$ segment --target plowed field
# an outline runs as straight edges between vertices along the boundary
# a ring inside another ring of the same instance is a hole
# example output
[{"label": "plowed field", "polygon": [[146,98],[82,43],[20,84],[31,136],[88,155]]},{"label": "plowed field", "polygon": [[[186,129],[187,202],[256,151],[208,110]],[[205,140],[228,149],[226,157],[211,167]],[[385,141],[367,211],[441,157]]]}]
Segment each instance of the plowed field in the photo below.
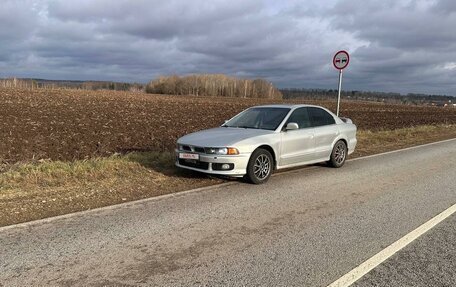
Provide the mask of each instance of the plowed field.
[{"label": "plowed field", "polygon": [[[172,150],[178,137],[193,131],[217,126],[244,109],[252,105],[274,103],[283,103],[287,101],[276,101],[248,99],[152,95],[137,93],[107,91],[0,89],[0,161],[12,163],[23,160],[38,159],[52,159],[69,160],[108,155],[117,152],[124,152],[138,150]],[[374,103],[342,101],[341,115],[352,119],[360,129],[367,130],[393,129],[426,124],[456,124],[456,109],[418,106],[392,105]],[[299,101],[288,101],[295,103],[305,103],[322,105],[334,110],[335,102]]]}]

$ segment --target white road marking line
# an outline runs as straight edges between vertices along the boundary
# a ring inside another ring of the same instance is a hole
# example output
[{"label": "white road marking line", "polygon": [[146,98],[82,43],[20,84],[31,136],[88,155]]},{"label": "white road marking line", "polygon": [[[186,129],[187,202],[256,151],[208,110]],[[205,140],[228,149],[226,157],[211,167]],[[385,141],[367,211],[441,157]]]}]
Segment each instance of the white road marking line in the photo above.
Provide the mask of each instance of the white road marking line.
[{"label": "white road marking line", "polygon": [[456,212],[456,203],[450,207],[409,233],[375,255],[352,270],[329,285],[327,287],[344,287],[349,286],[365,275],[380,264],[393,255],[441,222]]},{"label": "white road marking line", "polygon": [[[184,196],[189,194],[206,191],[209,191],[226,186],[237,184],[239,182],[228,182],[219,184],[174,193],[167,194],[159,196],[146,198],[128,202],[115,204],[113,205],[75,212],[67,214],[41,219],[0,227],[0,232],[15,228],[28,227],[35,225],[52,222],[56,220],[69,218],[77,216],[110,210],[134,206],[148,202],[164,200],[168,198]],[[392,151],[346,160],[347,162],[359,160],[403,151],[447,142],[456,140],[456,138],[410,147]],[[298,172],[305,168],[307,170],[317,168],[316,166],[303,166],[302,168],[294,170],[279,172],[277,175],[289,174]]]}]

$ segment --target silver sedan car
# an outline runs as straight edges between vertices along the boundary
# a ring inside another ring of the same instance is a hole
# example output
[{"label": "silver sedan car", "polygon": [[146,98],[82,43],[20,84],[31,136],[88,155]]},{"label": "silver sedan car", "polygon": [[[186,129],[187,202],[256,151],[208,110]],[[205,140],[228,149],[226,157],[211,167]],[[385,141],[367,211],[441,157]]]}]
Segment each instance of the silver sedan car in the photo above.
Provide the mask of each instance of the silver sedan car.
[{"label": "silver sedan car", "polygon": [[176,151],[176,166],[187,169],[212,174],[239,177],[244,177],[251,182],[257,184],[267,182],[273,170],[293,167],[321,162],[326,162],[330,165],[337,168],[343,165],[347,156],[353,152],[357,143],[356,134],[357,129],[350,119],[340,118],[328,110],[322,107],[309,105],[269,105],[251,107],[225,122],[222,126],[189,134],[178,139]]}]

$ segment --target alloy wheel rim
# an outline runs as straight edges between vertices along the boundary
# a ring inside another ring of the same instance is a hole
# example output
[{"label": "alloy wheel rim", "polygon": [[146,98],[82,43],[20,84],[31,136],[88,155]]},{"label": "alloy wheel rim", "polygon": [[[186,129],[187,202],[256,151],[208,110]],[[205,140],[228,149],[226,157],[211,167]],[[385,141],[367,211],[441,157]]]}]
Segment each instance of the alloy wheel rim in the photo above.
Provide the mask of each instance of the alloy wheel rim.
[{"label": "alloy wheel rim", "polygon": [[256,177],[260,180],[262,180],[266,178],[269,174],[271,169],[271,163],[269,157],[263,154],[256,158],[254,166],[254,173]]},{"label": "alloy wheel rim", "polygon": [[339,164],[343,163],[345,159],[346,155],[345,145],[343,143],[339,143],[336,147],[334,157],[335,155],[335,161]]}]

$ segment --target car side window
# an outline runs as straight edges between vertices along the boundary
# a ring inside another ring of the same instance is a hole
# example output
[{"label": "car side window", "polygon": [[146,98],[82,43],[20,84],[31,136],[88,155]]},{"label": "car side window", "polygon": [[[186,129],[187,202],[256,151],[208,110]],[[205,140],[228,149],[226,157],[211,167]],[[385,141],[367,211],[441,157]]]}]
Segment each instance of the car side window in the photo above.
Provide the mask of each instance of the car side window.
[{"label": "car side window", "polygon": [[313,127],[315,127],[329,125],[335,124],[335,120],[333,116],[326,111],[320,108],[313,107],[309,107],[308,110],[309,116]]},{"label": "car side window", "polygon": [[308,113],[307,108],[298,108],[292,113],[287,122],[287,124],[291,122],[297,123],[300,129],[305,128],[307,128],[311,126],[311,124]]}]

